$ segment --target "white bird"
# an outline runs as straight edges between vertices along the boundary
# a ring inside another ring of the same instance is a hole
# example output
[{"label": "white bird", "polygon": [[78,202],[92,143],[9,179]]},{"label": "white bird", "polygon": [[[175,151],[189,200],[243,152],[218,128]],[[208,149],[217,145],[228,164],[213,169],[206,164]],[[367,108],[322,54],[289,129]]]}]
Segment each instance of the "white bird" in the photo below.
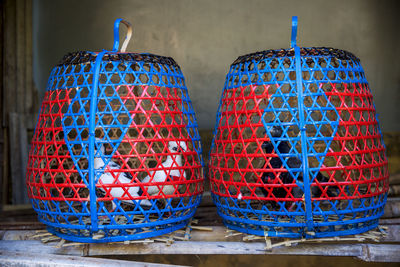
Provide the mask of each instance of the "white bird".
[{"label": "white bird", "polygon": [[[142,196],[143,190],[139,186],[125,185],[123,184],[131,184],[135,182],[132,176],[129,172],[112,172],[105,172],[99,177],[99,182],[107,187],[107,185],[120,185],[115,187],[111,187],[110,194],[112,196],[115,198],[125,197],[129,197],[129,195],[133,197]],[[105,155],[105,150],[103,145],[100,139],[96,138],[96,142],[101,152],[101,154],[95,149],[94,165],[94,169],[98,170],[104,167],[104,171],[109,170],[120,170],[122,166],[110,160],[106,167],[103,158]],[[140,201],[140,205],[148,206],[152,204],[146,199]],[[131,204],[134,204],[133,200],[122,200],[120,201]],[[116,206],[114,202],[112,201],[113,210],[115,210]],[[104,192],[106,192],[105,188],[100,187],[98,188]],[[137,204],[139,200],[136,200]],[[117,179],[114,177],[118,177]]]},{"label": "white bird", "polygon": [[[174,180],[174,177],[182,177],[182,173],[185,180],[186,178],[185,170],[181,170],[182,162],[182,152],[186,152],[187,148],[185,141],[170,141],[168,147],[168,151],[169,153],[166,160],[162,164],[162,169],[155,171],[151,171],[149,175],[144,178],[141,182],[143,183],[156,182],[165,182],[168,176],[172,180]],[[168,195],[173,194],[175,190],[174,185],[163,185],[159,186],[145,186],[147,192],[150,196],[157,195],[159,192],[161,186],[163,194]]]},{"label": "white bird", "polygon": [[[168,148],[169,153],[166,160],[162,164],[162,169],[157,171],[151,171],[150,174],[141,181],[142,183],[157,182],[165,182],[169,176],[172,181],[176,177],[182,177],[181,172],[179,169],[182,165],[182,157],[181,153],[187,150],[186,142],[182,141],[170,141]],[[114,172],[114,177],[112,172],[105,172],[99,177],[99,182],[107,187],[107,185],[113,185],[118,184],[121,186],[111,187],[110,195],[116,198],[131,196],[134,197],[143,195],[143,190],[138,186],[125,186],[122,184],[131,184],[135,182],[132,176],[129,172],[119,172],[121,173]],[[95,149],[94,165],[94,169],[98,170],[99,169],[104,168],[104,170],[119,170],[121,169],[120,165],[110,160],[106,167],[102,155],[105,156],[105,149],[100,139],[96,138],[96,142],[101,152],[101,154]],[[159,194],[159,186],[146,186],[147,192],[150,196]],[[162,185],[162,190],[165,195],[173,194],[175,188],[171,185]],[[141,206],[152,206],[152,202],[147,199],[143,199],[139,201]],[[133,200],[121,200],[120,201],[125,203],[134,204]],[[113,210],[115,210],[116,206],[114,202],[112,202]],[[102,187],[98,188],[104,192],[107,191]],[[183,170],[183,177],[186,178],[185,172]],[[139,199],[134,202],[138,203]],[[115,176],[118,177],[116,180]]]}]

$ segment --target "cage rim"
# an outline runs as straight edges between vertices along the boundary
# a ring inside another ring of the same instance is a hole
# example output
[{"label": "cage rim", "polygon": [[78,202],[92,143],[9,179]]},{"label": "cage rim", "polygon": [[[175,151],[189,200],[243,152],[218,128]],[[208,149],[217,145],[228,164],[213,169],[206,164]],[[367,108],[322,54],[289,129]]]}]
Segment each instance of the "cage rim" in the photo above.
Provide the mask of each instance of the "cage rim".
[{"label": "cage rim", "polygon": [[[353,54],[345,50],[337,49],[330,47],[300,47],[300,53],[301,57],[320,56],[327,56],[334,57],[340,60],[352,60],[358,63],[360,62],[360,59]],[[270,49],[247,54],[238,57],[231,65],[232,66],[244,63],[254,61],[252,60],[258,61],[270,58],[291,57],[295,56],[294,48],[289,48],[285,49],[284,48],[280,49]]]},{"label": "cage rim", "polygon": [[[102,61],[110,61],[133,62],[160,63],[161,64],[173,66],[180,69],[179,65],[177,64],[175,60],[171,57],[162,56],[149,53],[133,53],[129,52],[125,53],[109,51],[103,51],[104,55],[103,56]],[[62,59],[56,66],[70,65],[74,65],[88,63],[95,63],[97,56],[102,52],[81,51],[77,51],[66,54]]]}]

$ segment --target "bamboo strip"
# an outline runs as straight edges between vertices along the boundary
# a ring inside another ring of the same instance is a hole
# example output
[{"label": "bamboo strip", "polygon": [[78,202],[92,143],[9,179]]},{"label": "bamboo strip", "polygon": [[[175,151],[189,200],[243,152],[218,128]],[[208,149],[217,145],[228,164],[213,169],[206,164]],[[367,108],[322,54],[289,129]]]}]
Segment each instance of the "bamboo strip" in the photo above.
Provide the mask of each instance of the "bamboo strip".
[{"label": "bamboo strip", "polygon": [[66,242],[66,240],[65,239],[61,239],[59,243],[54,247],[59,248],[63,247],[63,246]]},{"label": "bamboo strip", "polygon": [[212,227],[196,226],[192,226],[190,227],[194,230],[207,231],[213,231],[213,228]]},{"label": "bamboo strip", "polygon": [[40,238],[48,236],[52,236],[52,234],[48,232],[47,231],[46,229],[46,233],[37,234],[30,237],[33,238]]},{"label": "bamboo strip", "polygon": [[65,243],[61,246],[64,247],[77,246],[86,245],[87,243],[72,242],[70,243]]}]

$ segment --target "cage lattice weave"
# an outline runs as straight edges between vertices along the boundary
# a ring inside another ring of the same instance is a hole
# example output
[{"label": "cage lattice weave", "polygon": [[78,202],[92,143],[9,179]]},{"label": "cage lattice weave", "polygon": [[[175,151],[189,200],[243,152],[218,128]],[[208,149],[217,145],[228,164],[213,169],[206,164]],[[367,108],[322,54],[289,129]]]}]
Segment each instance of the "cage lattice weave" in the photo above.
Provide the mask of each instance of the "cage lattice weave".
[{"label": "cage lattice weave", "polygon": [[300,48],[295,44],[296,30],[291,49],[269,50],[240,57],[231,65],[221,97],[210,155],[209,168],[212,195],[220,216],[229,228],[251,234],[297,238],[312,238],[354,234],[360,233],[376,227],[384,209],[388,187],[387,159],[371,93],[359,59],[345,51],[322,47]]},{"label": "cage lattice weave", "polygon": [[[202,151],[196,119],[181,70],[172,58],[146,54],[124,53],[113,51],[97,52],[78,52],[67,55],[53,70],[50,76],[34,135],[29,156],[27,181],[29,196],[40,221],[47,225],[49,231],[69,240],[85,242],[96,242],[119,241],[144,238],[168,233],[186,226],[199,204],[203,190]],[[171,150],[172,144],[177,144],[183,149]],[[167,178],[162,181],[155,181],[160,175]],[[150,201],[151,206],[143,206],[144,201]],[[122,177],[127,177],[128,181],[121,182]],[[115,196],[118,189],[122,193]],[[146,177],[151,180],[143,182]],[[166,162],[172,162],[167,167]],[[107,182],[105,178],[113,180]]]}]

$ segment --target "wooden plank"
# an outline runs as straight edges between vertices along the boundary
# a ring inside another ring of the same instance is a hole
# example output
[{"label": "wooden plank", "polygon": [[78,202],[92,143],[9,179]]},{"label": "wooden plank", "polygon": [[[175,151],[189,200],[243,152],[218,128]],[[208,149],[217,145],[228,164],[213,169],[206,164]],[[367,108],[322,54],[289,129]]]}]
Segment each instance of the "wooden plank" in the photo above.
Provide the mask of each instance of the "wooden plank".
[{"label": "wooden plank", "polygon": [[390,185],[389,187],[388,196],[391,197],[395,197],[396,195],[396,197],[400,196],[400,184],[396,184],[394,185]]},{"label": "wooden plank", "polygon": [[[0,150],[0,207],[0,211],[1,211],[5,202],[3,201],[5,192],[4,181],[6,176],[5,172],[6,170],[5,165],[6,161],[5,150],[6,152],[5,143],[5,137],[4,132],[5,134],[3,115],[3,111],[4,107],[3,103],[4,85],[3,87],[4,81],[3,71],[4,66],[3,62],[4,62],[3,54],[4,38],[4,28],[3,19],[0,19],[0,29],[2,29],[0,33],[0,105],[1,103],[0,112],[0,143],[1,141]],[[0,13],[3,17],[4,11],[4,1],[0,1]]]},{"label": "wooden plank", "polygon": [[16,9],[17,9],[15,1],[4,1],[4,45],[3,49],[4,53],[4,72],[3,76],[7,77],[4,81],[3,94],[4,92],[3,105],[3,121],[7,123],[8,117],[8,111],[16,111],[16,106],[17,104],[15,95],[17,94],[15,90],[17,86],[16,57],[17,52],[15,46],[17,38],[15,20],[16,22]]},{"label": "wooden plank", "polygon": [[9,111],[17,112],[20,114],[25,114],[25,96],[30,88],[25,88],[26,84],[25,77],[26,79],[25,50],[26,52],[25,41],[25,6],[24,4],[25,0],[16,0],[16,5],[15,14],[16,18],[15,22],[16,32],[16,41],[14,45],[16,50],[15,58],[16,67],[15,65],[16,77],[16,86],[13,91],[15,102],[16,107]]},{"label": "wooden plank", "polygon": [[[239,233],[232,236],[228,236],[227,228],[222,226],[208,226],[214,230],[210,231],[206,231],[192,230],[190,234],[190,241],[197,242],[197,241],[216,242],[237,242],[242,241],[242,238],[247,235],[236,232],[233,233]],[[31,229],[27,230],[22,229],[14,230],[7,230],[3,229],[0,239],[5,240],[27,240],[34,235],[35,231]],[[388,234],[381,238],[381,244],[386,243],[400,243],[400,225],[387,225],[387,230],[384,231]],[[346,239],[346,236],[342,237]],[[340,240],[336,241],[340,243]]]},{"label": "wooden plank", "polygon": [[400,218],[390,218],[386,219],[380,219],[379,221],[381,225],[400,225]]},{"label": "wooden plank", "polygon": [[0,240],[8,241],[15,240],[29,240],[31,236],[33,236],[38,232],[35,230],[0,230]]},{"label": "wooden plank", "polygon": [[0,30],[1,28],[0,35],[0,105],[1,103],[0,112],[0,126],[1,130],[4,126],[5,128],[5,124],[4,109],[5,111],[4,102],[4,72],[4,61],[4,41],[5,43],[4,24],[5,5],[4,1],[0,1],[0,13],[2,17],[2,19],[0,19]]},{"label": "wooden plank", "polygon": [[46,226],[43,224],[39,222],[0,222],[0,229],[3,230],[39,230],[46,229]]},{"label": "wooden plank", "polygon": [[69,266],[85,266],[89,267],[94,266],[108,266],[112,267],[131,266],[146,267],[144,266],[155,267],[168,267],[177,266],[179,265],[161,264],[144,262],[120,260],[106,259],[87,257],[57,255],[45,256],[41,254],[23,253],[17,252],[0,252],[0,261],[2,265],[9,266],[46,266],[50,267]]},{"label": "wooden plank", "polygon": [[[198,231],[194,230],[191,232],[191,236],[190,240],[193,241],[241,241],[245,234],[240,234],[228,237],[227,228],[223,226],[212,226],[213,230],[212,232],[202,231]],[[400,243],[400,225],[387,225],[387,230],[384,231],[388,234],[380,239],[383,244],[385,242],[390,243],[396,242]],[[239,233],[238,231],[233,233]],[[343,238],[347,238],[344,235]]]},{"label": "wooden plank", "polygon": [[395,173],[397,174],[391,174],[389,179],[390,183],[390,185],[399,185],[400,183],[400,173]]},{"label": "wooden plank", "polygon": [[[8,139],[6,135],[4,140],[9,142],[5,144],[4,151],[5,162],[3,174],[3,180],[10,179],[13,187],[12,200],[12,204],[29,203],[26,194],[25,182],[21,183],[21,177],[25,177],[25,171],[27,160],[28,151],[27,128],[32,129],[32,125],[36,118],[32,116],[37,111],[38,103],[37,92],[33,86],[32,67],[32,0],[18,0],[14,1],[8,0],[2,2],[3,19],[2,44],[3,53],[2,64],[2,77],[7,77],[3,81],[2,96],[1,100],[2,108],[2,126],[8,128]],[[2,194],[2,203],[8,202],[7,194]],[[3,181],[1,184],[7,186],[7,181]],[[8,187],[2,187],[2,190],[8,190]],[[17,118],[15,114],[19,114],[20,118]],[[10,166],[9,172],[6,168]],[[15,144],[15,140],[20,141]]]},{"label": "wooden plank", "polygon": [[400,262],[400,246],[398,245],[382,245],[384,246],[377,244],[369,244],[363,246],[364,251],[362,255],[357,257],[359,258],[359,259],[370,262]]},{"label": "wooden plank", "polygon": [[27,241],[0,241],[0,251],[23,252],[37,254],[56,254],[65,255],[80,256],[84,256],[84,251],[87,245],[79,247],[69,247],[55,248],[54,246],[45,244],[38,240],[29,240]]},{"label": "wooden plank", "polygon": [[[301,244],[295,247],[283,247],[275,248],[270,251],[265,250],[265,243],[261,242],[217,242],[195,241],[178,241],[168,246],[162,243],[140,244],[134,244],[123,246],[116,244],[90,244],[88,248],[88,256],[113,255],[140,254],[208,254],[212,255],[219,254],[238,254],[285,255],[318,255],[341,256],[358,256],[362,254],[362,247],[355,245],[340,245],[330,244],[326,245],[314,244]],[[330,251],[326,251],[328,247]]]},{"label": "wooden plank", "polygon": [[[16,3],[13,1],[2,1],[2,36],[3,40],[2,45],[2,76],[6,77],[2,83],[2,101],[1,105],[2,111],[2,127],[6,127],[8,124],[8,111],[15,105],[14,100],[14,91],[16,78],[15,65],[15,57],[16,53],[15,48],[16,37],[15,22],[15,15]],[[5,157],[4,164],[2,188],[4,194],[2,194],[2,203],[6,204],[8,200],[9,170],[9,159],[8,155],[9,149],[8,131],[5,128],[4,134],[5,132],[4,157]]]},{"label": "wooden plank", "polygon": [[381,241],[384,242],[400,242],[400,225],[386,225],[384,226],[388,229],[384,231],[388,234],[382,238]]},{"label": "wooden plank", "polygon": [[[33,43],[32,32],[33,34],[32,26],[33,22],[32,15],[33,11],[32,6],[32,0],[25,0],[24,16],[25,20],[24,19],[25,25],[24,24],[25,32],[24,30],[25,38],[25,88],[30,89],[25,91],[25,114],[32,114],[38,112],[38,96],[36,88],[34,87],[33,76]],[[37,120],[35,116],[34,121]],[[32,127],[27,126],[31,129]]]},{"label": "wooden plank", "polygon": [[400,217],[400,202],[398,198],[389,198],[388,197],[387,202],[384,208],[384,215],[381,217],[384,218],[389,218]]},{"label": "wooden plank", "polygon": [[0,251],[7,251],[37,254],[59,254],[64,255],[87,256],[132,255],[155,254],[166,254],[175,255],[179,254],[200,255],[208,254],[211,255],[224,255],[228,254],[243,255],[294,255],[333,256],[356,257],[366,261],[389,262],[400,262],[400,245],[386,244],[382,245],[370,244],[300,244],[296,246],[286,247],[285,246],[274,248],[271,250],[265,250],[265,243],[259,242],[223,242],[177,241],[168,246],[163,243],[154,243],[144,244],[138,243],[126,245],[113,243],[103,244],[87,244],[75,247],[56,247],[53,245],[44,244],[39,241],[0,241]]},{"label": "wooden plank", "polygon": [[9,113],[10,149],[10,166],[12,181],[12,198],[13,204],[24,204],[29,203],[25,182],[26,176],[26,168],[28,160],[28,154],[27,131],[25,127],[25,121],[24,116],[13,112]]},{"label": "wooden plank", "polygon": [[9,144],[7,128],[3,128],[4,139],[3,156],[4,154],[3,169],[3,174],[1,186],[2,189],[1,200],[2,205],[5,205],[7,202],[9,194],[8,191],[9,178],[8,180],[9,174],[8,176],[9,170],[9,156],[8,158]]}]

